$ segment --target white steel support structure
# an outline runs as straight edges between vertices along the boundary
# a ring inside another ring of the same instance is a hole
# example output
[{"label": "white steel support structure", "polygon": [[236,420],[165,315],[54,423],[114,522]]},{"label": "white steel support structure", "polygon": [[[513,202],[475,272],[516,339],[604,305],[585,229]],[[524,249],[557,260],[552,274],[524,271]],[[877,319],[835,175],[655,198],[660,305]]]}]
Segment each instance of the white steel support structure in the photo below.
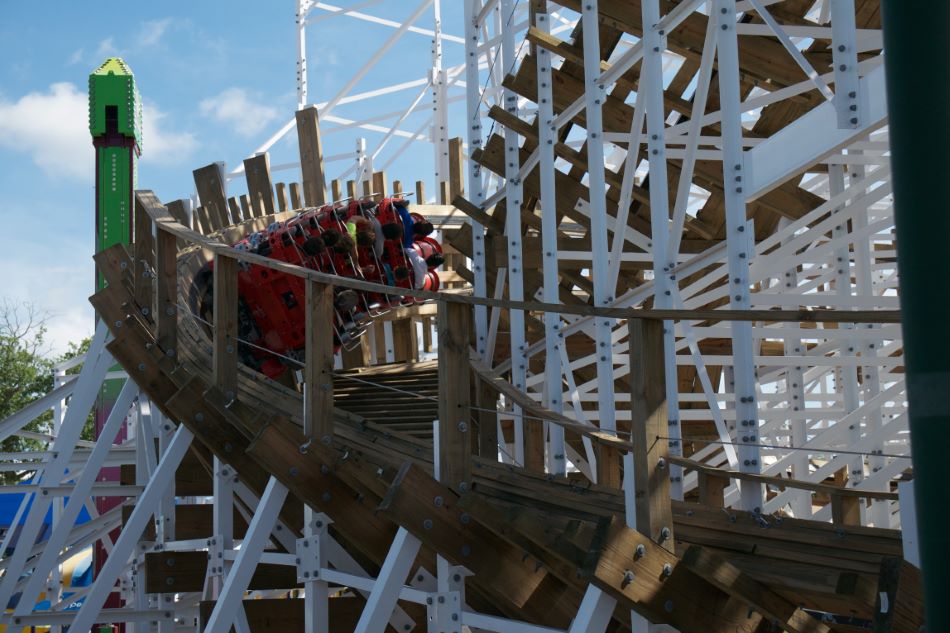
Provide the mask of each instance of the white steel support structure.
[{"label": "white steel support structure", "polygon": [[[523,201],[523,188],[520,170],[520,145],[518,132],[506,127],[504,131],[505,155],[505,187],[506,221],[505,226],[508,278],[508,296],[511,301],[524,301],[524,268],[522,248],[522,227],[521,212]],[[527,372],[525,325],[525,316],[522,310],[510,310],[509,315],[512,384],[521,391],[526,390]],[[514,0],[501,0],[502,40],[502,63],[506,74],[514,68],[518,52],[516,47],[514,30],[511,26],[515,16],[516,5]],[[520,407],[514,405],[514,444],[513,457],[518,464],[525,464],[524,422]],[[508,88],[503,91],[504,107],[508,114],[515,116],[519,114],[518,95]]]},{"label": "white steel support structure", "polygon": [[[554,124],[554,105],[551,54],[546,48],[537,47],[535,52],[537,59],[539,154],[539,172],[541,192],[542,228],[541,242],[543,269],[543,301],[552,305],[560,302],[560,279],[558,267],[557,218],[557,196],[555,180],[555,156],[554,145],[558,142],[557,129]],[[565,343],[559,334],[561,319],[560,315],[548,311],[543,317],[547,334],[545,338],[545,382],[543,391],[545,407],[556,413],[563,413],[563,387],[561,359],[561,347]],[[567,464],[564,429],[556,425],[547,425],[548,444],[547,459],[548,472],[563,476],[567,471]],[[546,8],[535,13],[535,27],[545,34],[551,34],[551,17]]]},{"label": "white steel support structure", "polygon": [[[720,27],[717,47],[723,142],[723,179],[726,213],[728,272],[727,289],[731,308],[741,310],[751,308],[749,268],[752,257],[754,240],[752,227],[746,219],[746,202],[743,179],[745,171],[742,138],[739,80],[738,46],[736,30],[736,0],[716,0],[714,16]],[[761,472],[758,427],[757,387],[753,355],[752,324],[748,322],[732,323],[733,364],[734,370],[739,468],[743,472]],[[761,483],[743,482],[740,486],[742,493],[742,508],[751,511],[761,511],[763,496]]]},{"label": "white steel support structure", "polygon": [[[584,106],[587,123],[587,145],[590,200],[590,231],[594,305],[602,307],[612,305],[614,298],[614,289],[608,285],[609,267],[608,254],[605,165],[602,109],[606,94],[600,66],[601,61],[598,10],[597,0],[584,1],[581,16],[583,34],[584,76],[586,85]],[[610,319],[598,318],[595,322],[594,331],[600,428],[608,432],[616,432],[617,428],[614,404],[614,368]]]}]

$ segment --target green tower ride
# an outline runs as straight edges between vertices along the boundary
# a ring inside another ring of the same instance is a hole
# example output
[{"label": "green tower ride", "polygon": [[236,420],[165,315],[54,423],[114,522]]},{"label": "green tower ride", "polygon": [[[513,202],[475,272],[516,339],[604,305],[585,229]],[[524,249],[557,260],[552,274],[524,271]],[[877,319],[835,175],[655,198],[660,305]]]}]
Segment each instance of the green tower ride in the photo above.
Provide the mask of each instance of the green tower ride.
[{"label": "green tower ride", "polygon": [[[95,204],[96,226],[96,253],[116,244],[131,244],[133,228],[133,193],[137,183],[137,162],[142,146],[142,107],[132,71],[121,58],[109,58],[89,76],[89,128],[96,154],[96,194]],[[111,380],[103,382],[96,408],[96,438],[100,434],[122,386],[122,380]],[[95,502],[99,512],[103,513],[122,502],[119,498],[98,497]],[[94,553],[94,570],[97,575],[108,553],[98,543]],[[119,468],[102,468],[101,480],[119,481]],[[117,608],[121,604],[117,594],[112,594],[104,606]],[[105,282],[103,276],[96,270],[96,290],[103,289]],[[127,431],[123,427],[117,440],[125,440]]]}]

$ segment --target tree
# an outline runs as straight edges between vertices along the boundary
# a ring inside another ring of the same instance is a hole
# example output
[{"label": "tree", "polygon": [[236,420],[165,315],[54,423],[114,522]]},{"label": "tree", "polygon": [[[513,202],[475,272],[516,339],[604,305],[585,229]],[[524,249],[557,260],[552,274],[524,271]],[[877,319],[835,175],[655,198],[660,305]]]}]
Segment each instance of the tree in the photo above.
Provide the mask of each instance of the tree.
[{"label": "tree", "polygon": [[[51,391],[53,387],[53,372],[55,364],[85,353],[89,345],[88,339],[77,344],[71,343],[67,352],[56,359],[49,358],[49,350],[46,338],[46,322],[47,316],[28,303],[18,305],[6,300],[0,300],[0,420],[4,419]],[[13,452],[42,451],[46,449],[46,442],[36,439],[11,436],[0,442],[0,451],[8,453]],[[26,425],[24,429],[32,432],[48,434],[52,431],[52,411],[47,411]],[[23,473],[3,472],[0,477],[5,485],[19,481]],[[83,439],[94,439],[93,418],[90,414],[83,432]],[[68,373],[79,370],[75,368]]]}]

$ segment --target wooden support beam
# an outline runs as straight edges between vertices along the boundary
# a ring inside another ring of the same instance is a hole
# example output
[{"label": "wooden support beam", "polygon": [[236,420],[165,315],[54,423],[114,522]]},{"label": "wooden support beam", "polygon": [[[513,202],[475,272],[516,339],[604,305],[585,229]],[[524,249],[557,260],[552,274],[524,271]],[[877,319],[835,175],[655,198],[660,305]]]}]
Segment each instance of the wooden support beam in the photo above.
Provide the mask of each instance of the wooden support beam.
[{"label": "wooden support beam", "polygon": [[393,196],[399,197],[403,197],[404,191],[403,193],[402,184],[400,180],[393,180],[392,186],[393,188]]},{"label": "wooden support beam", "polygon": [[133,257],[133,278],[135,303],[143,310],[143,314],[149,315],[153,308],[153,289],[151,272],[150,268],[154,265],[154,246],[152,234],[153,222],[138,197],[136,196],[134,202]]},{"label": "wooden support beam", "polygon": [[243,217],[240,206],[236,197],[230,197],[227,201],[233,223],[238,223],[245,219],[250,219]]},{"label": "wooden support beam", "polygon": [[352,199],[357,197],[357,183],[353,180],[346,180],[346,193],[348,198]]},{"label": "wooden support beam", "polygon": [[449,203],[450,197],[450,185],[448,181],[439,181],[439,203],[444,205]]},{"label": "wooden support beam", "polygon": [[396,319],[392,323],[393,351],[395,362],[415,362],[418,358],[418,339],[414,322],[411,318]]},{"label": "wooden support beam", "polygon": [[478,423],[478,453],[480,457],[494,461],[498,460],[498,439],[497,408],[498,395],[483,381],[478,380],[475,386],[476,402],[478,409],[475,413]]},{"label": "wooden support beam", "polygon": [[277,205],[278,212],[284,212],[288,210],[288,202],[286,184],[282,182],[278,182],[275,186]]},{"label": "wooden support beam", "polygon": [[304,377],[305,383],[304,410],[304,434],[311,438],[328,444],[333,438],[333,381],[332,377],[334,350],[333,331],[327,324],[333,323],[333,288],[328,284],[306,280],[306,345]]},{"label": "wooden support beam", "polygon": [[438,323],[439,407],[439,439],[437,448],[439,459],[439,481],[457,492],[467,490],[471,477],[471,432],[469,347],[469,332],[472,326],[472,307],[440,301],[437,319]]},{"label": "wooden support beam", "polygon": [[373,183],[371,179],[367,179],[362,182],[362,195],[369,197],[373,192]]},{"label": "wooden support beam", "polygon": [[832,522],[836,525],[861,525],[861,505],[863,502],[860,498],[853,496],[848,496],[832,493],[830,498],[832,515]]},{"label": "wooden support beam", "polygon": [[631,441],[635,447],[633,452],[637,529],[672,551],[673,547],[673,526],[670,499],[669,459],[667,406],[666,402],[663,321],[647,319],[632,319],[627,322],[629,331],[630,375],[632,410]]},{"label": "wooden support beam", "polygon": [[372,193],[376,195],[377,200],[388,195],[386,173],[385,171],[373,172],[372,179]]},{"label": "wooden support beam", "polygon": [[172,357],[177,357],[177,279],[177,237],[158,226],[156,240],[156,267],[155,271],[157,288],[155,317],[156,325],[156,343],[166,354]]},{"label": "wooden support beam", "polygon": [[215,162],[192,171],[197,193],[202,205],[206,210],[211,223],[212,230],[217,230],[231,224],[228,214],[228,206],[224,182],[221,173],[220,166]]},{"label": "wooden support beam", "polygon": [[[149,553],[145,555],[144,573],[145,591],[149,593],[178,593],[202,591],[208,564],[208,553],[203,551],[191,552],[166,551],[158,553]],[[255,590],[291,589],[301,586],[296,579],[296,569],[292,566],[261,563],[256,568],[248,589]]]},{"label": "wooden support beam", "polygon": [[300,209],[304,207],[301,196],[301,187],[300,183],[292,182],[289,186],[291,207],[294,209]]},{"label": "wooden support beam", "polygon": [[317,107],[311,106],[296,111],[296,123],[303,181],[304,199],[307,206],[322,206],[326,204],[326,178]]},{"label": "wooden support beam", "polygon": [[243,194],[239,196],[240,205],[242,212],[242,217],[246,220],[254,217],[254,211],[250,203],[250,199],[247,194]]},{"label": "wooden support beam", "polygon": [[236,260],[226,256],[215,254],[214,259],[213,288],[213,365],[215,385],[223,392],[233,398],[236,394],[237,386],[238,284],[238,266]]},{"label": "wooden support beam", "polygon": [[422,205],[426,204],[425,189],[425,185],[423,181],[419,180],[415,183],[416,204]]},{"label": "wooden support beam", "polygon": [[168,203],[166,207],[170,215],[183,226],[190,227],[190,224],[187,213],[184,200],[179,199]]},{"label": "wooden support beam", "polygon": [[713,473],[705,472],[698,472],[698,482],[699,500],[701,504],[716,508],[722,508],[725,506],[724,493],[729,484],[730,480],[727,476],[721,476]]},{"label": "wooden support beam", "polygon": [[269,156],[266,152],[244,160],[245,174],[251,204],[254,210],[255,218],[264,215],[270,215],[275,214],[274,195],[269,166]]},{"label": "wooden support beam", "polygon": [[331,181],[332,198],[332,202],[337,202],[343,199],[343,189],[341,181],[339,179],[335,179]]},{"label": "wooden support beam", "polygon": [[[925,630],[924,613],[924,595],[920,570],[902,558],[884,558],[881,564],[877,600],[874,611],[874,633],[917,633]],[[886,601],[882,600],[886,595]]]},{"label": "wooden support beam", "polygon": [[457,197],[464,195],[464,164],[463,143],[460,137],[449,138],[449,180],[448,178],[449,190],[448,195],[442,204],[448,204]]}]

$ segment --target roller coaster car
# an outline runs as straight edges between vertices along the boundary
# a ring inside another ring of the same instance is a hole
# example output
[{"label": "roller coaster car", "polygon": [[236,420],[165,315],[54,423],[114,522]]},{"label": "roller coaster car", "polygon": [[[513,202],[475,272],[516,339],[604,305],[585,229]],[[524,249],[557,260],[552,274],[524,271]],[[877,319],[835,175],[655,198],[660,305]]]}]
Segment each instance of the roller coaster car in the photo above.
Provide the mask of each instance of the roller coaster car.
[{"label": "roller coaster car", "polygon": [[[400,295],[398,288],[438,290],[440,284],[437,269],[443,261],[441,244],[431,236],[434,226],[419,214],[409,212],[407,200],[384,197],[378,204],[368,200],[354,200],[343,206],[330,205],[309,209],[284,222],[275,222],[262,231],[252,233],[232,246],[238,249],[330,274],[369,281],[393,287],[394,293],[372,293],[336,287],[334,291],[334,316],[331,324],[336,349],[354,343],[372,318],[395,306],[411,304],[414,299]],[[272,378],[280,377],[289,367],[298,368],[303,359],[305,344],[305,281],[301,278],[257,265],[238,262],[238,350],[240,361]],[[199,271],[190,290],[190,309],[208,329],[213,320],[213,260]]]}]

